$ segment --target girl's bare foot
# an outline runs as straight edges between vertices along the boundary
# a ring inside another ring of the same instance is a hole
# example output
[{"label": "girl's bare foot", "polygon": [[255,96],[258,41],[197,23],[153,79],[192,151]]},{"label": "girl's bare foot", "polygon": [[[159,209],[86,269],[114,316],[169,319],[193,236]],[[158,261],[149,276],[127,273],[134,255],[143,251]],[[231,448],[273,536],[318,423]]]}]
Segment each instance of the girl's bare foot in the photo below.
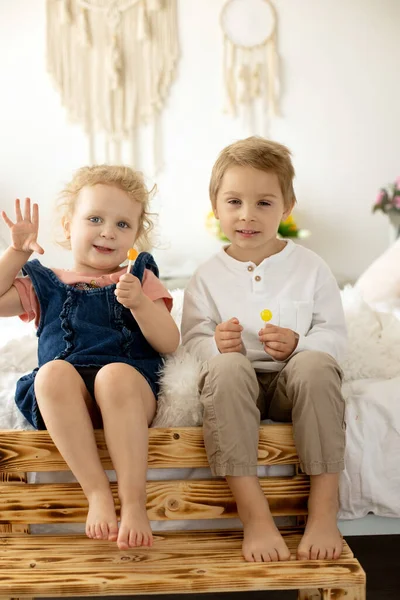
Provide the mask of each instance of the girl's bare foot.
[{"label": "girl's bare foot", "polygon": [[121,521],[117,541],[118,547],[122,550],[132,547],[143,546],[152,546],[153,541],[153,537],[146,509],[146,502],[135,501],[121,504]]},{"label": "girl's bare foot", "polygon": [[244,539],[242,547],[242,553],[246,561],[253,562],[260,562],[283,561],[290,559],[290,552],[274,522],[272,516],[268,516],[263,519],[251,518],[247,521],[243,523],[244,527]]},{"label": "girl's bare foot", "polygon": [[110,489],[107,491],[97,491],[88,496],[89,508],[86,523],[85,533],[89,538],[113,541],[117,540],[118,531],[117,520],[113,497]]}]

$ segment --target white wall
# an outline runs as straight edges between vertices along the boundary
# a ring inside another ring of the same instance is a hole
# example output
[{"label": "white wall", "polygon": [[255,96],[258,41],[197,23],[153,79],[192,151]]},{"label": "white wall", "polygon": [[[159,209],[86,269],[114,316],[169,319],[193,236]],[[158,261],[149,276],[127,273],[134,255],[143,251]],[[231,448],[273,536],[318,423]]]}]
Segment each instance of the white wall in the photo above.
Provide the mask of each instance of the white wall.
[{"label": "white wall", "polygon": [[[400,174],[399,146],[400,134],[400,45],[399,41],[400,1],[394,0],[274,0],[279,16],[279,48],[282,64],[282,117],[273,124],[270,136],[292,148],[297,173],[296,188],[299,204],[296,214],[301,225],[313,231],[307,245],[321,254],[340,277],[354,279],[388,244],[388,221],[383,215],[371,215],[370,208],[378,188]],[[164,141],[165,169],[157,179],[159,194],[154,206],[160,213],[161,245],[157,257],[163,271],[186,272],[217,248],[217,244],[204,229],[204,219],[209,207],[207,191],[210,171],[219,149],[235,139],[254,133],[222,113],[222,39],[218,22],[223,0],[179,0],[180,39],[182,54],[178,75],[164,114]],[[52,201],[73,170],[88,162],[88,144],[79,127],[68,125],[58,97],[46,72],[45,49],[45,0],[0,0],[0,181],[1,207],[12,213],[14,198],[28,195],[40,203],[42,210],[41,242],[46,248],[45,263],[62,266],[69,264],[65,252],[50,245]],[[1,225],[0,234],[6,235],[5,227]]]}]

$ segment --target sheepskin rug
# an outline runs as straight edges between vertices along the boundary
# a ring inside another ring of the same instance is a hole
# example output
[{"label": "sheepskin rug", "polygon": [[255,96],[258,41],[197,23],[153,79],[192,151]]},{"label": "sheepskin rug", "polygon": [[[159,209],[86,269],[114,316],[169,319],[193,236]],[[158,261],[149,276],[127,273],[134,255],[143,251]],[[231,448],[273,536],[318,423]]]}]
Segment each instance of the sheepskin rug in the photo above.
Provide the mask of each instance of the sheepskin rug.
[{"label": "sheepskin rug", "polygon": [[[341,364],[344,374],[344,383],[366,378],[385,379],[400,376],[400,319],[392,312],[384,312],[376,310],[363,301],[361,293],[349,285],[341,293],[348,328],[349,338],[348,352]],[[202,424],[202,414],[197,383],[201,365],[197,359],[186,352],[184,348],[179,348],[175,354],[167,356],[161,376],[161,391],[156,418],[152,425],[157,427],[184,426],[197,426]],[[183,290],[176,290],[172,293],[174,300],[173,317],[180,326],[182,312]]]}]

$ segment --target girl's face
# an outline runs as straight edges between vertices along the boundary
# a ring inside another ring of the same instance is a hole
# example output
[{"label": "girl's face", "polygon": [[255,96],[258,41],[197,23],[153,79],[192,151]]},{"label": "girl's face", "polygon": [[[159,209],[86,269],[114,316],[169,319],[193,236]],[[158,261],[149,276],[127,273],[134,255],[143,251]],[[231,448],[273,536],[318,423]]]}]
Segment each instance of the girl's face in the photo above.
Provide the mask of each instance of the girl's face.
[{"label": "girl's face", "polygon": [[73,214],[70,220],[64,220],[63,224],[66,237],[70,239],[74,262],[74,270],[83,274],[95,275],[115,272],[126,259],[128,249],[134,245],[140,225],[143,208],[142,204],[130,198],[127,193],[117,187],[101,184],[93,186],[85,186],[80,192],[76,201]]}]

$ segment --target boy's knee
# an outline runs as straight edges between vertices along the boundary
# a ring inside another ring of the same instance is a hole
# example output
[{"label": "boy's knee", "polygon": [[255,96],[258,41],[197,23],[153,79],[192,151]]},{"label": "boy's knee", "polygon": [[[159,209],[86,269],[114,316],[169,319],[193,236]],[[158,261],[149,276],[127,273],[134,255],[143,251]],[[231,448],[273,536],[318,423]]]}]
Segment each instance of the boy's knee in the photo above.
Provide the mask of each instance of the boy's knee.
[{"label": "boy's knee", "polygon": [[222,353],[215,356],[211,358],[208,362],[208,370],[213,372],[217,371],[222,373],[225,372],[232,374],[232,369],[238,369],[240,370],[244,369],[251,368],[251,364],[249,360],[243,354],[236,352],[232,352],[228,353]]},{"label": "boy's knee", "polygon": [[243,373],[253,373],[255,379],[255,372],[249,360],[243,355],[239,353],[220,353],[204,363],[201,370],[200,379],[200,387],[202,387],[207,378],[212,378],[213,381],[231,381],[243,377]]},{"label": "boy's knee", "polygon": [[330,378],[336,379],[340,382],[342,376],[342,372],[336,360],[330,355],[324,352],[316,351],[301,351],[291,359],[293,372],[296,378],[300,380],[312,383],[325,382]]}]

